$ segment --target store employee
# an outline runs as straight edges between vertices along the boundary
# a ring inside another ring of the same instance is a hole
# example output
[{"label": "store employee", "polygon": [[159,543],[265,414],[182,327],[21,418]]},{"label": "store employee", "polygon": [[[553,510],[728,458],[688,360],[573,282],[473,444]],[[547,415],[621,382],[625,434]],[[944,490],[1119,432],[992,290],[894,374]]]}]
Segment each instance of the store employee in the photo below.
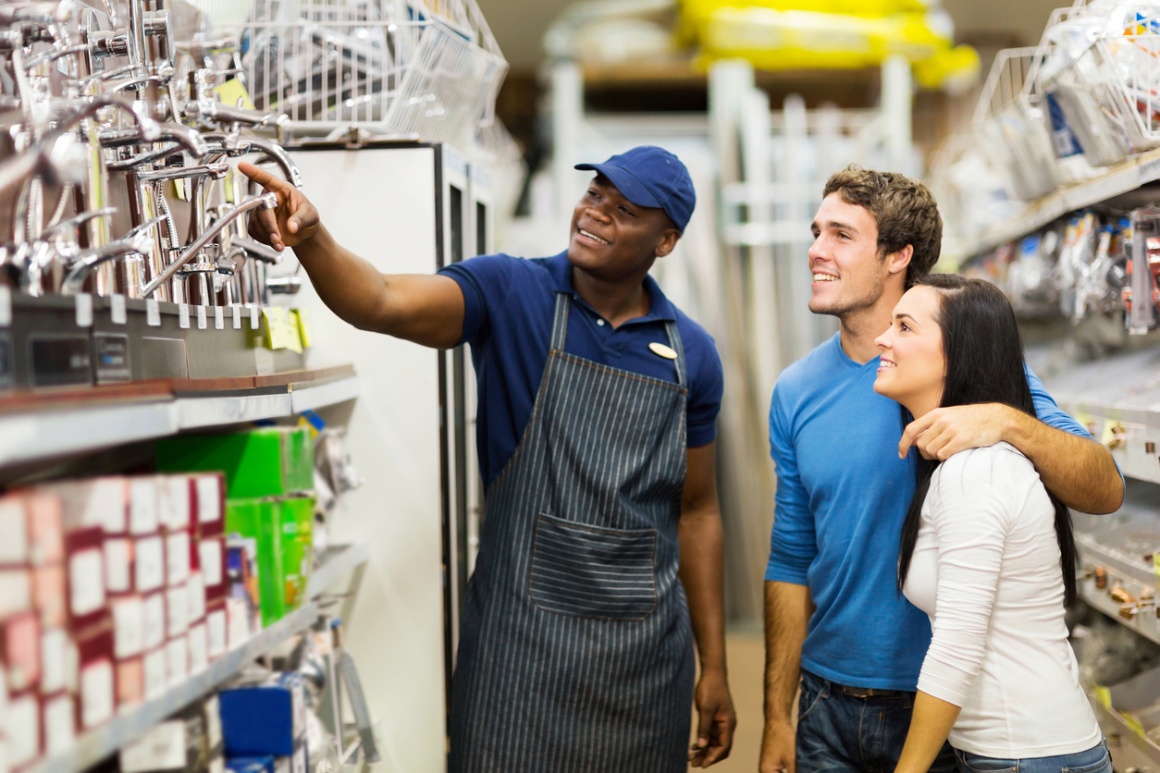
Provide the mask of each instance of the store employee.
[{"label": "store employee", "polygon": [[[655,260],[671,253],[695,208],[695,191],[685,166],[671,152],[639,146],[601,163],[576,166],[597,173],[573,212],[568,249],[555,257],[527,260],[501,255],[479,257],[445,268],[438,276],[385,275],[335,242],[302,192],[247,163],[239,169],[278,197],[279,207],[252,221],[255,233],[276,248],[293,247],[323,301],[347,323],[440,349],[470,343],[479,389],[479,452],[486,489],[487,516],[474,574],[470,578],[452,692],[450,770],[458,771],[627,771],[657,773],[711,765],[729,754],[735,720],[726,680],[722,578],[723,542],[715,473],[715,421],[724,384],[721,364],[710,335],[668,301],[648,273]],[[694,639],[702,670],[695,693],[700,722],[694,747],[688,752],[690,699],[694,696]]]}]

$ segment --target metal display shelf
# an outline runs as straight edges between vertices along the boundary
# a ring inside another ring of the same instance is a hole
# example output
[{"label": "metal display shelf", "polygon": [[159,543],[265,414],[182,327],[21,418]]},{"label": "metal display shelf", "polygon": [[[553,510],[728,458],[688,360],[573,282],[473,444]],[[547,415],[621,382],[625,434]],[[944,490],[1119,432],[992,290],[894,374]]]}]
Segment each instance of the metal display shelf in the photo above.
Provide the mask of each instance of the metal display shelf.
[{"label": "metal display shelf", "polygon": [[318,556],[318,564],[313,570],[308,581],[306,597],[311,600],[315,599],[339,580],[347,576],[367,562],[370,556],[370,547],[366,544],[352,544],[350,545],[333,546]]},{"label": "metal display shelf", "polygon": [[46,398],[42,403],[34,398],[23,403],[20,410],[0,415],[0,467],[45,459],[66,454],[87,452],[131,442],[163,437],[187,430],[290,416],[303,411],[351,400],[358,395],[358,379],[353,374],[312,384],[308,381],[199,395],[187,392],[172,394],[147,393],[138,399],[101,400],[97,395],[89,400],[61,404],[58,399]]},{"label": "metal display shelf", "polygon": [[318,617],[318,607],[311,602],[252,637],[244,644],[212,662],[206,670],[194,676],[165,694],[115,718],[103,726],[79,736],[75,745],[69,753],[45,759],[28,769],[27,773],[70,773],[90,767],[142,736],[151,728],[211,691],[245,666],[289,637],[310,627]]},{"label": "metal display shelf", "polygon": [[1135,156],[1091,179],[1061,188],[1028,204],[1019,215],[1000,221],[976,234],[973,248],[963,252],[966,257],[978,255],[1020,238],[1037,230],[1066,214],[1130,192],[1144,185],[1160,179],[1160,148]]},{"label": "metal display shelf", "polygon": [[1101,730],[1105,734],[1115,770],[1124,771],[1134,770],[1138,773],[1155,773],[1160,770],[1160,746],[1145,736],[1139,734],[1120,713],[1107,707],[1095,696],[1088,692],[1088,697]]},{"label": "metal display shelf", "polygon": [[1160,356],[1160,350],[1148,348],[1120,354],[1101,360],[1082,364],[1045,380],[1048,391],[1055,397],[1060,407],[1086,425],[1095,438],[1110,448],[1117,463],[1126,477],[1160,484]]}]

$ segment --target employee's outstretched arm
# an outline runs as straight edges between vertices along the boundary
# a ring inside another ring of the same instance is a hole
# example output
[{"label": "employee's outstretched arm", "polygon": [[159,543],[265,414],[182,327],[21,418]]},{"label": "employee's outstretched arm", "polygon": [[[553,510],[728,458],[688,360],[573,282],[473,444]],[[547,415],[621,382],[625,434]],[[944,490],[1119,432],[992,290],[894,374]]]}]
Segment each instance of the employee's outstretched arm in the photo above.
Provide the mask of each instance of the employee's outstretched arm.
[{"label": "employee's outstretched arm", "polygon": [[724,634],[723,571],[724,542],[716,479],[716,442],[687,450],[687,472],[678,531],[680,546],[680,577],[687,596],[692,626],[701,665],[701,675],[696,687],[695,700],[699,718],[695,744],[689,756],[692,767],[707,767],[727,757],[730,753],[736,720],[728,685]]},{"label": "employee's outstretched arm", "polygon": [[252,235],[280,251],[288,247],[293,249],[323,302],[343,320],[359,328],[390,335],[431,347],[446,348],[456,345],[462,333],[464,306],[462,291],[454,280],[440,275],[391,275],[381,273],[371,264],[340,245],[322,224],[317,209],[298,188],[249,163],[240,163],[238,169],[257,184],[276,195],[279,205],[273,210],[262,210],[249,221]]}]

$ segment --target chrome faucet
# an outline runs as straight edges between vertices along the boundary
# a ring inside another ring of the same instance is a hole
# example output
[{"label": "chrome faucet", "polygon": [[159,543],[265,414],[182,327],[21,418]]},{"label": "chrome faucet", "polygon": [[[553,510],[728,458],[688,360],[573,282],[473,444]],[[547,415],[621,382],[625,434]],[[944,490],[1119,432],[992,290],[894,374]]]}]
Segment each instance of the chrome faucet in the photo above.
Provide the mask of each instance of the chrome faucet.
[{"label": "chrome faucet", "polygon": [[168,266],[142,290],[141,297],[148,297],[163,283],[171,278],[222,232],[231,223],[243,214],[259,207],[267,210],[276,209],[277,199],[274,193],[264,193],[244,200],[209,227]]}]

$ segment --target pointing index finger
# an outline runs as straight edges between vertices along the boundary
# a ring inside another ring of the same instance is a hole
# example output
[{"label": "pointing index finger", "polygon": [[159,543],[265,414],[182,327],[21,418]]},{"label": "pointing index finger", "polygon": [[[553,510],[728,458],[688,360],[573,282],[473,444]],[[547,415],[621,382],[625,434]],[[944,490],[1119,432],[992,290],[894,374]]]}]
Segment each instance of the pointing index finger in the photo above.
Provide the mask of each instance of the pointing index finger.
[{"label": "pointing index finger", "polygon": [[285,182],[277,178],[272,175],[267,171],[247,162],[242,162],[238,164],[238,170],[259,185],[268,190],[275,190]]}]

